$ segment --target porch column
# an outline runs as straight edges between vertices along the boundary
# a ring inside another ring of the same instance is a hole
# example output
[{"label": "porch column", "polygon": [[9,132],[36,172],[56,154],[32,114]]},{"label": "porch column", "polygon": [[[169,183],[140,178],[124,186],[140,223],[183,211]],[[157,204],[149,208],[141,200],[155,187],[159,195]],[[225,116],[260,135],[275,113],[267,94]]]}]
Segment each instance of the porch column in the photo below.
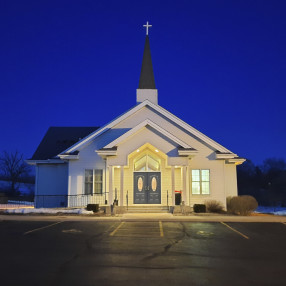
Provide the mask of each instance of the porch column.
[{"label": "porch column", "polygon": [[109,200],[108,204],[110,205],[113,204],[113,166],[109,166],[109,194],[108,199],[109,197],[108,201]]},{"label": "porch column", "polygon": [[175,170],[174,166],[171,166],[171,189],[172,187],[170,194],[171,192],[172,200],[172,206],[175,206]]},{"label": "porch column", "polygon": [[189,166],[186,166],[186,205],[190,205],[190,179]]},{"label": "porch column", "polygon": [[120,206],[123,206],[124,204],[124,168],[122,165],[120,168]]},{"label": "porch column", "polygon": [[187,202],[186,189],[186,166],[182,166],[182,189],[183,187],[182,201],[186,202],[185,203],[185,206]]}]

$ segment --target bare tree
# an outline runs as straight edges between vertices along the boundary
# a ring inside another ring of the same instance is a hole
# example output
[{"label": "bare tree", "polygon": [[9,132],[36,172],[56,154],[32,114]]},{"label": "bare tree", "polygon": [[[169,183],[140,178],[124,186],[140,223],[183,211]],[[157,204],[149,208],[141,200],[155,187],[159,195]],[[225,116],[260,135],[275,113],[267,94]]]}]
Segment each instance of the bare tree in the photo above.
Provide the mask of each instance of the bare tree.
[{"label": "bare tree", "polygon": [[5,151],[4,151],[0,157],[0,170],[1,172],[10,183],[10,193],[15,194],[17,190],[17,186],[16,188],[17,183],[23,176],[28,174],[30,169],[28,165],[24,162],[23,158],[23,154],[22,154],[17,151],[9,153]]}]

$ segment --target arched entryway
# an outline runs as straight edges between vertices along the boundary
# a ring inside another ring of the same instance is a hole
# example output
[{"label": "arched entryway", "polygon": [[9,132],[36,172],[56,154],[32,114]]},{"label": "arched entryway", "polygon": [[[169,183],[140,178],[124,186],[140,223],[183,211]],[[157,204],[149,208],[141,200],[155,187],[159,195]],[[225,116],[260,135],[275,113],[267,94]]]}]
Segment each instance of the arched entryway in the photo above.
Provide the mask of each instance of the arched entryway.
[{"label": "arched entryway", "polygon": [[[150,150],[146,149],[139,153],[134,160],[133,163],[134,173],[133,171],[134,185],[133,192],[134,204],[161,204],[161,159],[154,153]],[[156,148],[155,151],[159,152]]]}]

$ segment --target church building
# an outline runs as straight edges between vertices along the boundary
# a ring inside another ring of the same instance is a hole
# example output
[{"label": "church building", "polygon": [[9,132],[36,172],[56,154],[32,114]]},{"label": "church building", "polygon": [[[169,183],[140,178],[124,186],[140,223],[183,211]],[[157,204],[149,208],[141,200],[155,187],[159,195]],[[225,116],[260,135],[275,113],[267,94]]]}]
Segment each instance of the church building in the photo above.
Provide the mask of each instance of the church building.
[{"label": "church building", "polygon": [[242,164],[245,160],[197,130],[158,104],[158,91],[155,84],[150,50],[147,21],[147,32],[143,57],[139,86],[136,92],[137,103],[134,107],[102,127],[50,127],[31,159],[26,162],[36,166],[35,207],[84,207],[90,203],[97,203],[102,206],[109,206],[115,203],[119,206],[128,206],[163,207],[174,206],[178,197],[183,205],[190,206],[210,200],[218,200],[226,208],[226,197],[237,195],[237,178],[236,166]]}]

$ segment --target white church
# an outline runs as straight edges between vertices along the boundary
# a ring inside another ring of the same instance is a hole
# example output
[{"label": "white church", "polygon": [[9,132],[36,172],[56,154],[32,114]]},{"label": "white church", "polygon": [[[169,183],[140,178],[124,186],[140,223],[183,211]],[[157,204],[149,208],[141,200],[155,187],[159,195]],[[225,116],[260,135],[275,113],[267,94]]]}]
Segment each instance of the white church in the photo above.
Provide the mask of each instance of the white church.
[{"label": "white church", "polygon": [[50,127],[31,159],[26,162],[36,166],[35,207],[83,207],[90,203],[97,203],[103,206],[109,206],[115,204],[132,207],[139,206],[150,207],[169,207],[175,205],[175,194],[181,194],[181,203],[191,207],[195,204],[202,204],[208,200],[219,200],[226,208],[226,197],[237,195],[237,177],[236,166],[242,164],[245,160],[197,130],[158,104],[158,91],[155,85],[148,34],[148,30],[150,26],[147,21],[147,32],[143,57],[139,86],[136,92],[137,103],[134,107],[102,127]]}]

